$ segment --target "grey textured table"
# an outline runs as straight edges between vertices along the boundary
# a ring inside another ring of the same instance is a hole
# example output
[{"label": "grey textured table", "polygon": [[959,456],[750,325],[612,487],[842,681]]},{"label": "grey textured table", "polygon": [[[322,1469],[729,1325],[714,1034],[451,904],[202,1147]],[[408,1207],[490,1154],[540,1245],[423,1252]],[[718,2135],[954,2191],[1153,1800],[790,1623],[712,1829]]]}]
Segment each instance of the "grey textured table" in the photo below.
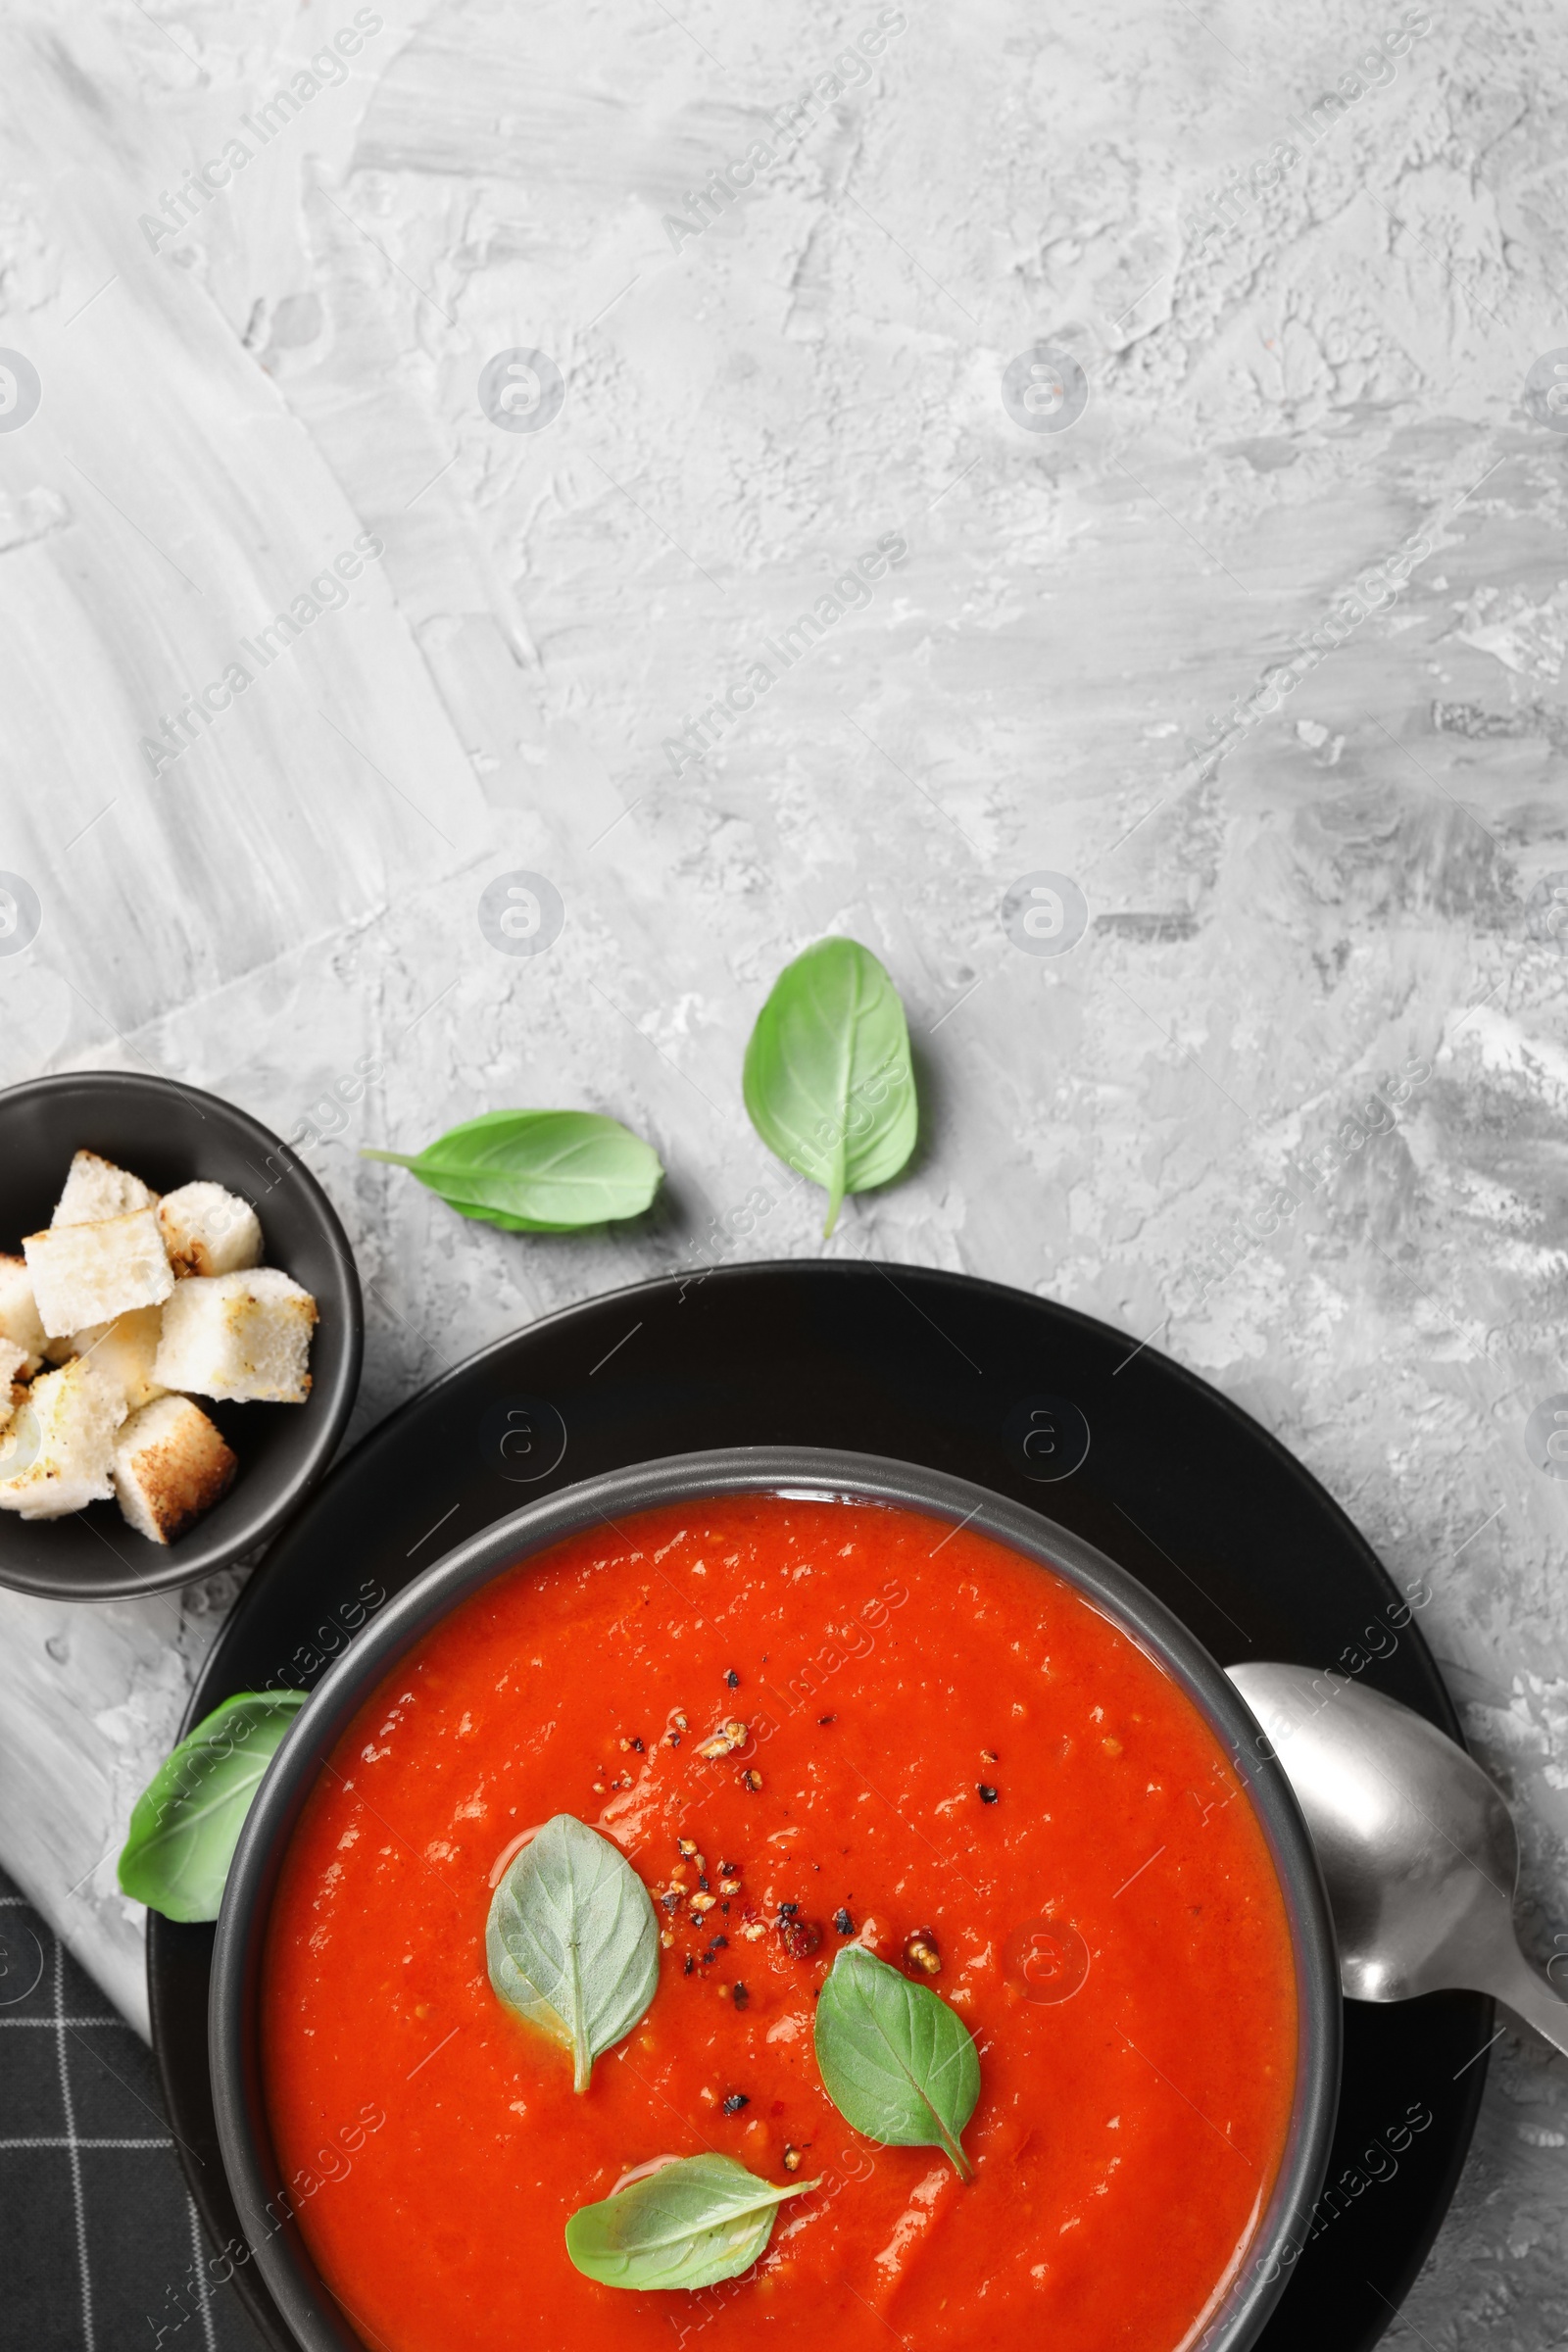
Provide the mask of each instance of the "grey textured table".
[{"label": "grey textured table", "polygon": [[[738,1096],[748,1025],[778,965],[815,936],[852,931],[889,964],[915,1030],[926,1136],[909,1180],[848,1207],[831,1252],[922,1260],[1050,1292],[1192,1364],[1282,1437],[1357,1518],[1396,1577],[1433,1580],[1427,1625],[1477,1745],[1514,1797],[1526,1841],[1524,1924],[1539,1955],[1568,1940],[1568,1607],[1560,1575],[1568,1491],[1542,1448],[1565,1369],[1564,699],[1563,51],[1546,0],[1451,17],[1364,8],[912,8],[423,5],[52,8],[21,0],[0,27],[7,129],[0,221],[0,869],[21,879],[0,944],[0,1079],[107,1061],[158,1068],[227,1095],[301,1144],[352,1231],[370,1314],[360,1431],[465,1352],[567,1299],[702,1258],[707,1233],[771,1172]],[[112,1851],[235,1587],[227,1578],[177,1598],[70,1609],[0,1594],[0,1858],[120,2009],[140,2021],[140,1919],[114,1891]],[[1505,2034],[1455,2211],[1392,2342],[1526,2352],[1568,2340],[1568,2126],[1562,2062]],[[358,1145],[415,1148],[458,1118],[512,1102],[603,1107],[651,1137],[669,1169],[662,1209],[630,1231],[537,1243],[466,1225]],[[736,1250],[816,1253],[817,1208],[796,1194]],[[907,551],[871,580],[850,567],[882,540]]]}]

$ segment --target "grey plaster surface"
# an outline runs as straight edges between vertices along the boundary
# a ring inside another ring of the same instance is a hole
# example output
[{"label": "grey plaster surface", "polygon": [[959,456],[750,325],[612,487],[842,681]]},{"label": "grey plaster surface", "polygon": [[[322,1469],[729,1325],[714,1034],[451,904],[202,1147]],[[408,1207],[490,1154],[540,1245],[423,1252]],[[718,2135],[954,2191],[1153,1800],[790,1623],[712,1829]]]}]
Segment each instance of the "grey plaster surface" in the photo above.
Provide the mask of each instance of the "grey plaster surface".
[{"label": "grey plaster surface", "polygon": [[[1563,38],[1545,0],[1441,15],[1393,7],[912,6],[870,65],[847,62],[876,7],[385,0],[346,74],[309,74],[348,10],[23,3],[1,24],[0,345],[37,369],[37,414],[0,376],[0,865],[37,893],[37,937],[0,959],[0,1080],[67,1066],[150,1065],[232,1098],[301,1146],[346,1220],[367,1287],[369,1348],[356,1433],[472,1348],[570,1299],[707,1257],[712,1220],[768,1200],[731,1254],[903,1258],[1004,1280],[1085,1308],[1199,1370],[1283,1439],[1355,1517],[1396,1578],[1431,1580],[1426,1625],[1473,1740],[1518,1809],[1532,1948],[1568,1947],[1568,1499],[1530,1418],[1568,1386],[1563,1356],[1568,1046],[1565,565]],[[166,1599],[70,1608],[0,1593],[0,1855],[125,2013],[141,2018],[140,1916],[115,1892],[112,1856],[236,1582]],[[832,930],[874,949],[906,1001],[925,1102],[924,1147],[906,1182],[849,1204],[830,1244],[747,1124],[738,1080],[750,1021],[781,963]],[[1530,2352],[1568,2341],[1566,2062],[1507,2034],[1455,2209],[1392,2343]],[[514,1102],[603,1108],[651,1139],[669,1171],[662,1211],[630,1228],[540,1243],[465,1223],[359,1145],[416,1149],[460,1117]],[[479,927],[480,894],[519,869],[551,880],[565,919],[546,954],[504,953]],[[566,397],[542,430],[504,430],[480,404],[480,370],[517,348],[551,354]],[[270,659],[255,637],[364,533],[383,550]],[[1008,888],[1043,873],[1076,885],[1088,922],[1041,938],[1003,921]],[[227,181],[173,228],[163,197],[239,141]],[[849,566],[884,538],[907,551],[869,587]],[[695,195],[725,165],[752,181],[724,205]],[[786,667],[779,636],[807,612],[817,634]]]}]

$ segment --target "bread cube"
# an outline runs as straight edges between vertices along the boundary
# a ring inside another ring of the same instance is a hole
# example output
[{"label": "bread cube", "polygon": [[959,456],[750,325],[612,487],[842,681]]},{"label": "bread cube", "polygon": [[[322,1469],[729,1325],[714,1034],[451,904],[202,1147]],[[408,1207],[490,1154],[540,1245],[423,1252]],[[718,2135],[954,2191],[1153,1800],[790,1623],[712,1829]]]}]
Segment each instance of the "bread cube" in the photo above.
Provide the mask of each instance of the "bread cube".
[{"label": "bread cube", "polygon": [[213,1422],[187,1397],[166,1394],[129,1416],[114,1447],[113,1484],[124,1517],[137,1532],[156,1544],[168,1544],[225,1493],[236,1469],[236,1457]]},{"label": "bread cube", "polygon": [[155,1209],[143,1206],[126,1214],[88,1223],[61,1225],[25,1238],[23,1246],[43,1332],[51,1337],[73,1334],[86,1326],[108,1321],[132,1308],[161,1303],[175,1289]]},{"label": "bread cube", "polygon": [[25,1400],[27,1393],[24,1383],[25,1367],[36,1360],[12,1343],[0,1337],[0,1430],[10,1421],[18,1405]]},{"label": "bread cube", "polygon": [[51,1219],[52,1228],[114,1219],[137,1209],[157,1206],[158,1196],[132,1174],[90,1152],[80,1150],[74,1155],[64,1191]]},{"label": "bread cube", "polygon": [[85,1328],[74,1335],[78,1354],[120,1389],[128,1409],[132,1414],[166,1393],[153,1377],[153,1366],[160,1342],[163,1310],[158,1304],[130,1309],[113,1320]]},{"label": "bread cube", "polygon": [[77,1510],[91,1501],[110,1498],[115,1433],[125,1417],[126,1406],[112,1383],[103,1379],[86,1359],[77,1357],[59,1369],[39,1375],[0,1435],[0,1508],[18,1511],[25,1519],[53,1518]]},{"label": "bread cube", "polygon": [[47,1342],[35,1302],[30,1275],[24,1257],[0,1254],[0,1337],[22,1348],[26,1355],[25,1377],[40,1367]]},{"label": "bread cube", "polygon": [[304,1403],[312,1383],[307,1367],[312,1332],[318,1313],[314,1298],[281,1270],[260,1268],[213,1277],[190,1276],[176,1285],[164,1309],[162,1338],[154,1366],[154,1378],[164,1387],[218,1398]]},{"label": "bread cube", "polygon": [[214,1182],[196,1181],[165,1196],[159,1205],[159,1220],[171,1265],[177,1280],[192,1276],[213,1277],[257,1266],[262,1255],[262,1232],[256,1213],[247,1201]]}]

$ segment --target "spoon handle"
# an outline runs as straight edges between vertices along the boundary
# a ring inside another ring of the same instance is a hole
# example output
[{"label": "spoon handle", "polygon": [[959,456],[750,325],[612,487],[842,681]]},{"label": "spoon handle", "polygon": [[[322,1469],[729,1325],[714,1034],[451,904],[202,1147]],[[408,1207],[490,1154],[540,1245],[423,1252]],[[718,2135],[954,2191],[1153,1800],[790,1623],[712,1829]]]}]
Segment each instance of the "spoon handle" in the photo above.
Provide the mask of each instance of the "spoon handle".
[{"label": "spoon handle", "polygon": [[1493,1982],[1485,1987],[1558,2050],[1568,2054],[1568,2003],[1546,1980],[1540,1976],[1515,1945],[1508,1960],[1496,1969]]}]

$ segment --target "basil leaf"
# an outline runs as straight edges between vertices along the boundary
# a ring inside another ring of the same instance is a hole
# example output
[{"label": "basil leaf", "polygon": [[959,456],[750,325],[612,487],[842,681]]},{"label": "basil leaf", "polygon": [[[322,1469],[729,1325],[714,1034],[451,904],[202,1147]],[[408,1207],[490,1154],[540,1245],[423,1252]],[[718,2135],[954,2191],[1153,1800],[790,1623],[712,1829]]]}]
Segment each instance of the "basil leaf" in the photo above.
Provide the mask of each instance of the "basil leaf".
[{"label": "basil leaf", "polygon": [[658,1986],[660,1943],[656,1914],[645,1885],[613,1844],[571,1815],[554,1816],[511,1864],[496,1889],[487,1918],[486,1950],[490,1981],[499,1997],[529,2024],[573,2054],[575,2091],[586,2091],[594,2060],[625,2036],[646,2013]]},{"label": "basil leaf", "polygon": [[608,2285],[638,2290],[702,2288],[746,2272],[766,2248],[780,2203],[820,2185],[824,2177],[775,2187],[725,2155],[706,2155],[673,2162],[602,2201],[577,2210],[565,2225],[565,2244],[573,2265],[586,2276]]},{"label": "basil leaf", "polygon": [[851,939],[829,938],[807,950],[783,969],[759,1016],[745,1055],[743,1088],[746,1109],[760,1138],[779,1158],[829,1192],[824,1236],[832,1234],[843,1197],[888,1182],[906,1166],[916,1141],[918,1110],[904,1005],[878,958]]},{"label": "basil leaf", "polygon": [[415,1156],[379,1150],[363,1150],[361,1156],[406,1167],[463,1215],[514,1231],[563,1232],[636,1215],[649,1206],[664,1171],[655,1151],[609,1116],[581,1111],[498,1110],[458,1125]]},{"label": "basil leaf", "polygon": [[136,1802],[117,1870],[121,1888],[127,1895],[176,1922],[216,1921],[240,1830],[264,1772],[309,1694],[300,1691],[238,1694],[221,1703],[177,1744]]},{"label": "basil leaf", "polygon": [[838,2110],[854,2128],[885,2145],[940,2145],[966,2181],[973,2172],[958,2139],[973,2111],[981,2084],[975,2041],[959,2016],[929,1987],[915,1984],[859,1945],[841,1948],[818,1999],[814,2031],[815,2054],[824,2084]]}]

